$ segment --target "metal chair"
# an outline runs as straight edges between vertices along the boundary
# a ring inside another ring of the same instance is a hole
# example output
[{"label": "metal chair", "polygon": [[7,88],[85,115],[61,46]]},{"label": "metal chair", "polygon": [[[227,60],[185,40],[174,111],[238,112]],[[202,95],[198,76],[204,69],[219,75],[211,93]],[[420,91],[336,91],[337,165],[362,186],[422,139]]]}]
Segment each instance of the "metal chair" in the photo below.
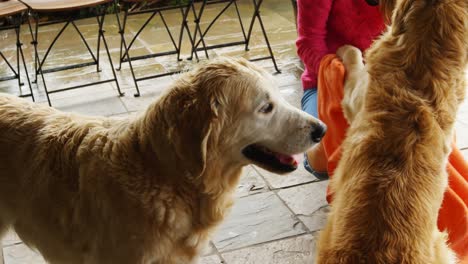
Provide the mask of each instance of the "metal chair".
[{"label": "metal chair", "polygon": [[296,29],[297,27],[297,17],[298,11],[297,0],[291,0],[292,2],[293,9],[295,21]]},{"label": "metal chair", "polygon": [[[50,94],[76,89],[89,86],[112,82],[116,84],[119,97],[124,95],[121,90],[118,82],[106,39],[104,33],[103,26],[106,14],[106,9],[110,6],[114,4],[114,0],[69,0],[65,1],[59,0],[20,0],[29,7],[29,12],[34,21],[34,30],[29,19],[29,29],[33,41],[35,56],[35,82],[37,83],[38,76],[40,74],[48,102],[51,106]],[[105,49],[112,70],[113,78],[105,80],[101,80],[59,89],[49,90],[47,86],[44,74],[89,66],[96,65],[97,73],[101,71],[99,66],[100,62],[100,56],[101,40]],[[92,60],[89,62],[44,69],[45,62],[54,46],[66,28],[71,25],[76,31],[80,39],[86,47],[90,55]],[[68,12],[73,13],[88,7],[93,7],[97,10],[95,15],[98,26],[98,34],[97,51],[94,53],[75,22],[79,17],[71,15],[66,19],[62,19],[53,21],[40,22],[39,18],[43,14],[47,13]],[[38,41],[39,27],[51,25],[61,23],[65,23],[53,40],[42,58],[38,55]]]},{"label": "metal chair", "polygon": [[[16,39],[16,70],[15,68],[5,55],[5,54],[0,51],[0,56],[11,71],[13,75],[2,77],[0,79],[0,81],[4,81],[13,80],[17,79],[20,92],[20,97],[31,97],[34,102],[35,100],[31,85],[22,47],[22,44],[20,40],[20,28],[22,21],[23,15],[28,8],[20,2],[13,0],[0,2],[0,18],[5,19],[9,22],[9,25],[4,26],[0,26],[1,31],[5,30],[9,30],[13,29],[15,31]],[[24,84],[21,80],[21,66],[20,68],[21,61],[23,66],[27,80],[30,92],[29,94],[23,94],[21,88]]]},{"label": "metal chair", "polygon": [[[254,10],[250,24],[246,34],[237,4],[237,0],[203,0],[198,13],[195,17],[196,27],[194,35],[194,43],[192,50],[192,56],[195,55],[197,51],[203,51],[208,59],[208,56],[207,50],[238,45],[245,45],[245,51],[248,51],[254,24],[258,20],[266,44],[269,52],[269,56],[251,59],[251,61],[257,61],[271,59],[277,73],[281,72],[278,67],[264,26],[263,21],[260,15],[260,11],[263,0],[252,0]],[[234,5],[240,25],[243,36],[243,40],[239,41],[214,45],[207,46],[204,39],[211,28],[226,10],[233,5]],[[210,23],[202,33],[200,26],[200,20],[202,19],[204,10],[207,5],[221,4],[226,3],[224,7]],[[197,41],[197,35],[199,35],[199,39]],[[203,47],[199,47],[201,43]]]},{"label": "metal chair", "polygon": [[[186,30],[192,46],[193,44],[193,39],[188,25],[187,18],[190,8],[193,7],[193,0],[189,0],[187,4],[179,4],[171,6],[152,8],[136,11],[131,11],[130,6],[134,3],[143,1],[141,0],[121,0],[119,4],[121,9],[119,13],[123,11],[123,17],[122,22],[118,13],[116,14],[119,27],[119,32],[121,36],[119,67],[116,69],[120,70],[123,62],[128,62],[135,86],[136,90],[135,97],[140,96],[140,92],[138,82],[151,79],[170,75],[180,73],[180,70],[166,72],[148,76],[140,77],[136,77],[132,63],[133,61],[171,55],[177,55],[177,62],[181,61],[181,48],[184,31]],[[131,56],[130,52],[135,41],[154,18],[158,16],[160,17],[173,45],[173,50],[165,51],[139,56]],[[164,11],[179,9],[181,13],[182,19],[180,27],[180,32],[177,44],[174,37],[167,24],[163,14]],[[130,16],[142,15],[145,14],[151,14],[141,26],[128,43],[125,37],[127,20]]]}]

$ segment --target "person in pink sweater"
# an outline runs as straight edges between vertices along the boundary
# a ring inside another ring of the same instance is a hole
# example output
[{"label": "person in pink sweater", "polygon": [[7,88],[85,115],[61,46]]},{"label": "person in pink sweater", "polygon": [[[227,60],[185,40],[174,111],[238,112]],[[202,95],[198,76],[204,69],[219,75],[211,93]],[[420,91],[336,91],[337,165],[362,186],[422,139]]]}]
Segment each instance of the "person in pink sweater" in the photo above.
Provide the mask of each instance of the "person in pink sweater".
[{"label": "person in pink sweater", "polygon": [[[317,86],[317,79],[320,62],[323,56],[327,54],[333,54],[341,46],[346,44],[355,46],[363,51],[369,47],[375,38],[379,36],[385,28],[384,19],[378,7],[378,0],[297,0],[298,12],[297,20],[298,30],[298,38],[296,42],[297,50],[299,56],[303,62],[305,70],[302,76],[302,82],[304,93],[301,101],[302,109],[313,116],[318,118],[317,101],[317,90],[321,88]],[[324,179],[328,178],[326,170],[327,164],[322,145],[318,144],[305,155],[304,164],[305,168],[319,179]]]}]

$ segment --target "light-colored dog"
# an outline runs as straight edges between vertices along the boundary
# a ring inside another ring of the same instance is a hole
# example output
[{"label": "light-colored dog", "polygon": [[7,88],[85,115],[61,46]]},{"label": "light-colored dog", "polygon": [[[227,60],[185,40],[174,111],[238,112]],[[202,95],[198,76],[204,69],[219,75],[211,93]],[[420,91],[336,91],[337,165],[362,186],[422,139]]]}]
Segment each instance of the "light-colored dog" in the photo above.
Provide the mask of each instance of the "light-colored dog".
[{"label": "light-colored dog", "polygon": [[456,263],[456,257],[446,244],[446,235],[437,229],[437,218],[447,184],[446,167],[457,109],[464,98],[466,88],[464,74],[468,56],[468,0],[380,0],[383,9],[393,10],[391,27],[372,46],[366,55],[366,67],[358,49],[348,46],[341,47],[337,53],[343,60],[347,73],[343,103],[344,113],[350,125],[343,147],[342,157],[331,183],[331,187],[335,194],[327,224],[320,236],[316,263],[345,264],[363,263],[376,264],[415,264]]},{"label": "light-colored dog", "polygon": [[236,188],[243,166],[253,163],[273,172],[284,173],[294,170],[298,164],[291,155],[303,152],[321,139],[325,129],[321,122],[289,105],[282,99],[271,76],[246,60],[218,59],[182,76],[171,88],[139,116],[120,120],[106,118],[88,117],[65,113],[6,95],[0,95],[0,234],[12,227],[27,245],[37,248],[49,263],[80,264],[176,264],[197,263],[197,257],[214,229],[222,220],[232,204],[232,195]]}]

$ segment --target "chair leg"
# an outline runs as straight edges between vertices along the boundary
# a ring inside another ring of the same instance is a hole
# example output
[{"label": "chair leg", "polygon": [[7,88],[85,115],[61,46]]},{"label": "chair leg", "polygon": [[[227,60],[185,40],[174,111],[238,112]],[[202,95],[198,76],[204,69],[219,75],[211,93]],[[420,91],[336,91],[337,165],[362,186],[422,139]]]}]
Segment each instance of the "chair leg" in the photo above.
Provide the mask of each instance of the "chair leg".
[{"label": "chair leg", "polygon": [[136,94],[135,92],[134,97],[138,97],[141,95],[134,71],[132,63],[127,44],[126,45],[125,34],[125,30],[128,14],[128,9],[126,8],[125,7],[124,20],[122,24],[118,13],[116,11],[116,17],[119,29],[119,32],[121,36],[121,43],[119,61],[119,66],[118,70],[121,70],[122,64],[124,57],[122,57],[122,50],[124,47],[125,51],[125,55],[129,64],[130,69],[134,83],[136,90]]},{"label": "chair leg", "polygon": [[104,35],[105,31],[103,30],[103,26],[106,14],[104,9],[102,15],[97,15],[98,24],[99,24],[98,38],[102,38],[102,41],[104,45],[104,47],[106,51],[113,75],[115,83],[116,84],[119,95],[119,96],[123,96],[125,94],[121,91],[120,87],[116,74],[115,70],[110,53],[107,42]]},{"label": "chair leg", "polygon": [[35,25],[35,30],[33,31],[30,21],[30,19],[28,19],[28,24],[32,39],[32,43],[34,47],[35,57],[34,59],[35,63],[34,62],[35,70],[35,80],[32,82],[37,84],[38,80],[38,73],[41,77],[42,81],[46,95],[46,96],[49,106],[52,106],[50,98],[49,93],[43,72],[42,67],[40,67],[40,63],[41,63],[37,49],[38,42],[39,18],[37,14],[33,13],[30,10],[30,16],[34,19]]},{"label": "chair leg", "polygon": [[[37,49],[38,41],[37,43],[38,22],[37,14],[33,13],[31,12],[33,11],[29,11],[28,25],[31,36],[32,41],[31,42],[34,48],[34,80],[31,82],[37,84],[38,77],[37,79],[38,70],[39,58]],[[34,19],[35,23],[35,30],[33,30],[31,23],[31,18]]]},{"label": "chair leg", "polygon": [[277,73],[281,73],[281,72],[278,67],[267,35],[262,19],[260,15],[260,10],[259,12],[262,2],[263,4],[263,0],[259,0],[257,4],[257,0],[253,0],[253,1],[255,8],[250,25],[247,38],[245,49],[246,51],[250,50],[248,48],[254,24],[256,19],[258,19],[261,28],[270,56],[269,58],[271,58],[275,69]]},{"label": "chair leg", "polygon": [[247,38],[244,26],[242,20],[239,9],[237,4],[237,0],[233,0],[234,2],[235,7],[237,15],[239,21],[243,36],[245,41],[247,41]]},{"label": "chair leg", "polygon": [[[195,30],[193,40],[194,38],[194,42],[196,42],[198,32],[200,35],[200,40],[203,46],[205,55],[207,59],[209,59],[209,55],[207,50],[206,48],[206,44],[204,40],[200,25],[200,20],[203,14],[206,4],[206,0],[203,0],[202,5],[200,9],[199,14],[197,15],[195,10],[194,5],[192,5],[192,9],[195,20]],[[197,47],[192,47],[191,57],[192,56],[194,52],[195,54],[197,51]],[[199,61],[199,60],[197,56],[197,61]]]},{"label": "chair leg", "polygon": [[158,12],[160,16],[164,26],[170,38],[174,48],[178,53],[180,53],[179,48],[175,42],[174,38],[165,19],[161,11]]},{"label": "chair leg", "polygon": [[[277,65],[276,60],[269,41],[266,30],[265,30],[263,22],[259,13],[257,15],[259,22],[259,23],[261,27],[264,38],[267,45],[268,49],[270,55],[275,69],[277,73],[281,73]],[[259,0],[261,1],[263,0]]]},{"label": "chair leg", "polygon": [[[100,60],[100,51],[101,39],[98,35],[97,47],[96,62],[96,70],[97,72],[101,72],[101,70],[99,66]],[[94,56],[93,57],[94,59]]]},{"label": "chair leg", "polygon": [[[181,6],[182,20],[179,37],[178,47],[177,60],[179,61],[183,61],[180,57],[180,53],[182,45],[182,41],[185,30],[187,30],[187,34],[189,38],[189,40],[191,44],[191,50],[193,50],[195,39],[193,38],[188,25],[188,21],[187,18],[190,11],[194,4],[194,0],[191,0],[184,11],[182,7]],[[193,52],[188,59],[187,57],[188,60],[192,60]],[[198,61],[198,55],[199,54],[195,53],[195,56]]]},{"label": "chair leg", "polygon": [[100,43],[99,42],[99,37],[98,39],[97,58],[96,57],[90,47],[88,43],[79,29],[76,25],[74,21],[71,21],[72,26],[74,27],[76,31],[79,35],[83,43],[86,47],[94,62],[96,63],[97,67],[97,72],[100,72],[99,65],[99,47]]},{"label": "chair leg", "polygon": [[17,68],[17,72],[16,76],[18,81],[18,86],[21,93],[22,88],[20,87],[24,85],[25,84],[21,82],[21,75],[20,60],[19,43],[18,37],[18,33],[15,27],[16,36],[17,34],[16,48],[16,52]]},{"label": "chair leg", "polygon": [[124,58],[127,56],[126,52],[131,49],[131,48],[137,39],[138,37],[148,25],[153,19],[156,15],[156,12],[153,12],[147,19],[140,29],[137,32],[133,37],[129,44],[128,43],[127,50],[124,50],[124,53],[122,57],[120,58]]},{"label": "chair leg", "polygon": [[30,96],[32,97],[32,101],[35,102],[35,98],[33,93],[31,84],[24,55],[20,38],[20,33],[21,19],[22,15],[18,18],[18,23],[15,28],[16,38],[17,53],[18,65],[18,80],[21,86],[20,77],[20,63],[19,59],[20,55],[23,65],[30,92]]},{"label": "chair leg", "polygon": [[[123,52],[125,37],[125,32],[128,14],[128,8],[125,4],[124,9],[124,16],[123,21],[121,24],[120,18],[121,8],[119,8],[119,11],[115,13],[119,28],[119,33],[121,37],[120,45],[119,60],[119,65],[117,69],[118,70],[120,71],[122,67],[123,57]],[[126,52],[128,52],[127,49]]]},{"label": "chair leg", "polygon": [[[217,15],[210,23],[203,32],[202,34],[200,31],[200,38],[196,43],[194,47],[195,51],[197,51],[198,47],[200,44],[201,42],[203,45],[203,49],[204,49],[206,54],[208,47],[205,45],[204,38],[211,28],[216,22],[226,11],[234,2],[234,0],[230,0],[228,3]],[[198,19],[201,19],[201,13],[198,17]],[[203,4],[204,2],[205,4],[206,0],[204,0]]]},{"label": "chair leg", "polygon": [[[177,61],[182,61],[181,57],[180,59],[181,54],[182,42],[184,31],[185,26],[187,23],[185,13],[183,10],[182,6],[181,9],[182,17],[182,21],[180,29],[179,37],[178,42],[178,46]],[[193,47],[193,44],[192,45]]]},{"label": "chair leg", "polygon": [[17,73],[15,69],[10,63],[8,60],[0,50],[0,57],[2,57],[5,62],[12,72],[13,72],[14,76],[17,76]]},{"label": "chair leg", "polygon": [[[29,75],[27,68],[27,64],[26,64],[24,55],[21,45],[20,48],[20,52],[24,69],[28,84],[30,92],[33,102],[35,102],[35,99],[34,94],[32,90],[32,87]],[[21,44],[22,46],[22,43]]]}]

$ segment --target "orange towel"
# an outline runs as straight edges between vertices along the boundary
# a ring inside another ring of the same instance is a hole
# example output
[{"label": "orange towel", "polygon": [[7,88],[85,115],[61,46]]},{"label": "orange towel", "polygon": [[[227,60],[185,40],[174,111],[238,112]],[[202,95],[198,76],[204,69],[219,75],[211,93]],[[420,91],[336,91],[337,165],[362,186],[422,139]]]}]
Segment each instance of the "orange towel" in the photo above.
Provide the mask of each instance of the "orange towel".
[{"label": "orange towel", "polygon": [[[348,125],[343,113],[341,106],[341,102],[344,94],[345,67],[337,56],[333,54],[330,54],[323,57],[320,64],[318,79],[318,109],[319,119],[323,121],[327,126],[327,132],[322,140],[322,142],[328,161],[328,173],[331,178],[336,167],[341,155],[341,151],[340,147],[345,135]],[[329,188],[327,190],[327,200],[330,204],[332,195]]]},{"label": "orange towel", "polygon": [[[319,118],[328,126],[327,133],[322,141],[328,161],[328,173],[331,178],[341,156],[341,144],[345,136],[345,132],[348,127],[347,121],[345,120],[341,106],[341,102],[343,95],[345,73],[345,69],[339,58],[335,55],[330,54],[325,56],[322,60],[320,66],[318,80],[318,104]],[[449,186],[444,196],[443,203],[438,216],[438,226],[440,230],[447,230],[449,237],[449,242],[450,246],[459,256],[463,260],[460,262],[468,264],[468,164],[464,159],[460,152],[453,143],[453,150],[450,155],[447,169],[449,177]],[[330,204],[333,195],[328,188],[327,193],[327,200]]]}]

